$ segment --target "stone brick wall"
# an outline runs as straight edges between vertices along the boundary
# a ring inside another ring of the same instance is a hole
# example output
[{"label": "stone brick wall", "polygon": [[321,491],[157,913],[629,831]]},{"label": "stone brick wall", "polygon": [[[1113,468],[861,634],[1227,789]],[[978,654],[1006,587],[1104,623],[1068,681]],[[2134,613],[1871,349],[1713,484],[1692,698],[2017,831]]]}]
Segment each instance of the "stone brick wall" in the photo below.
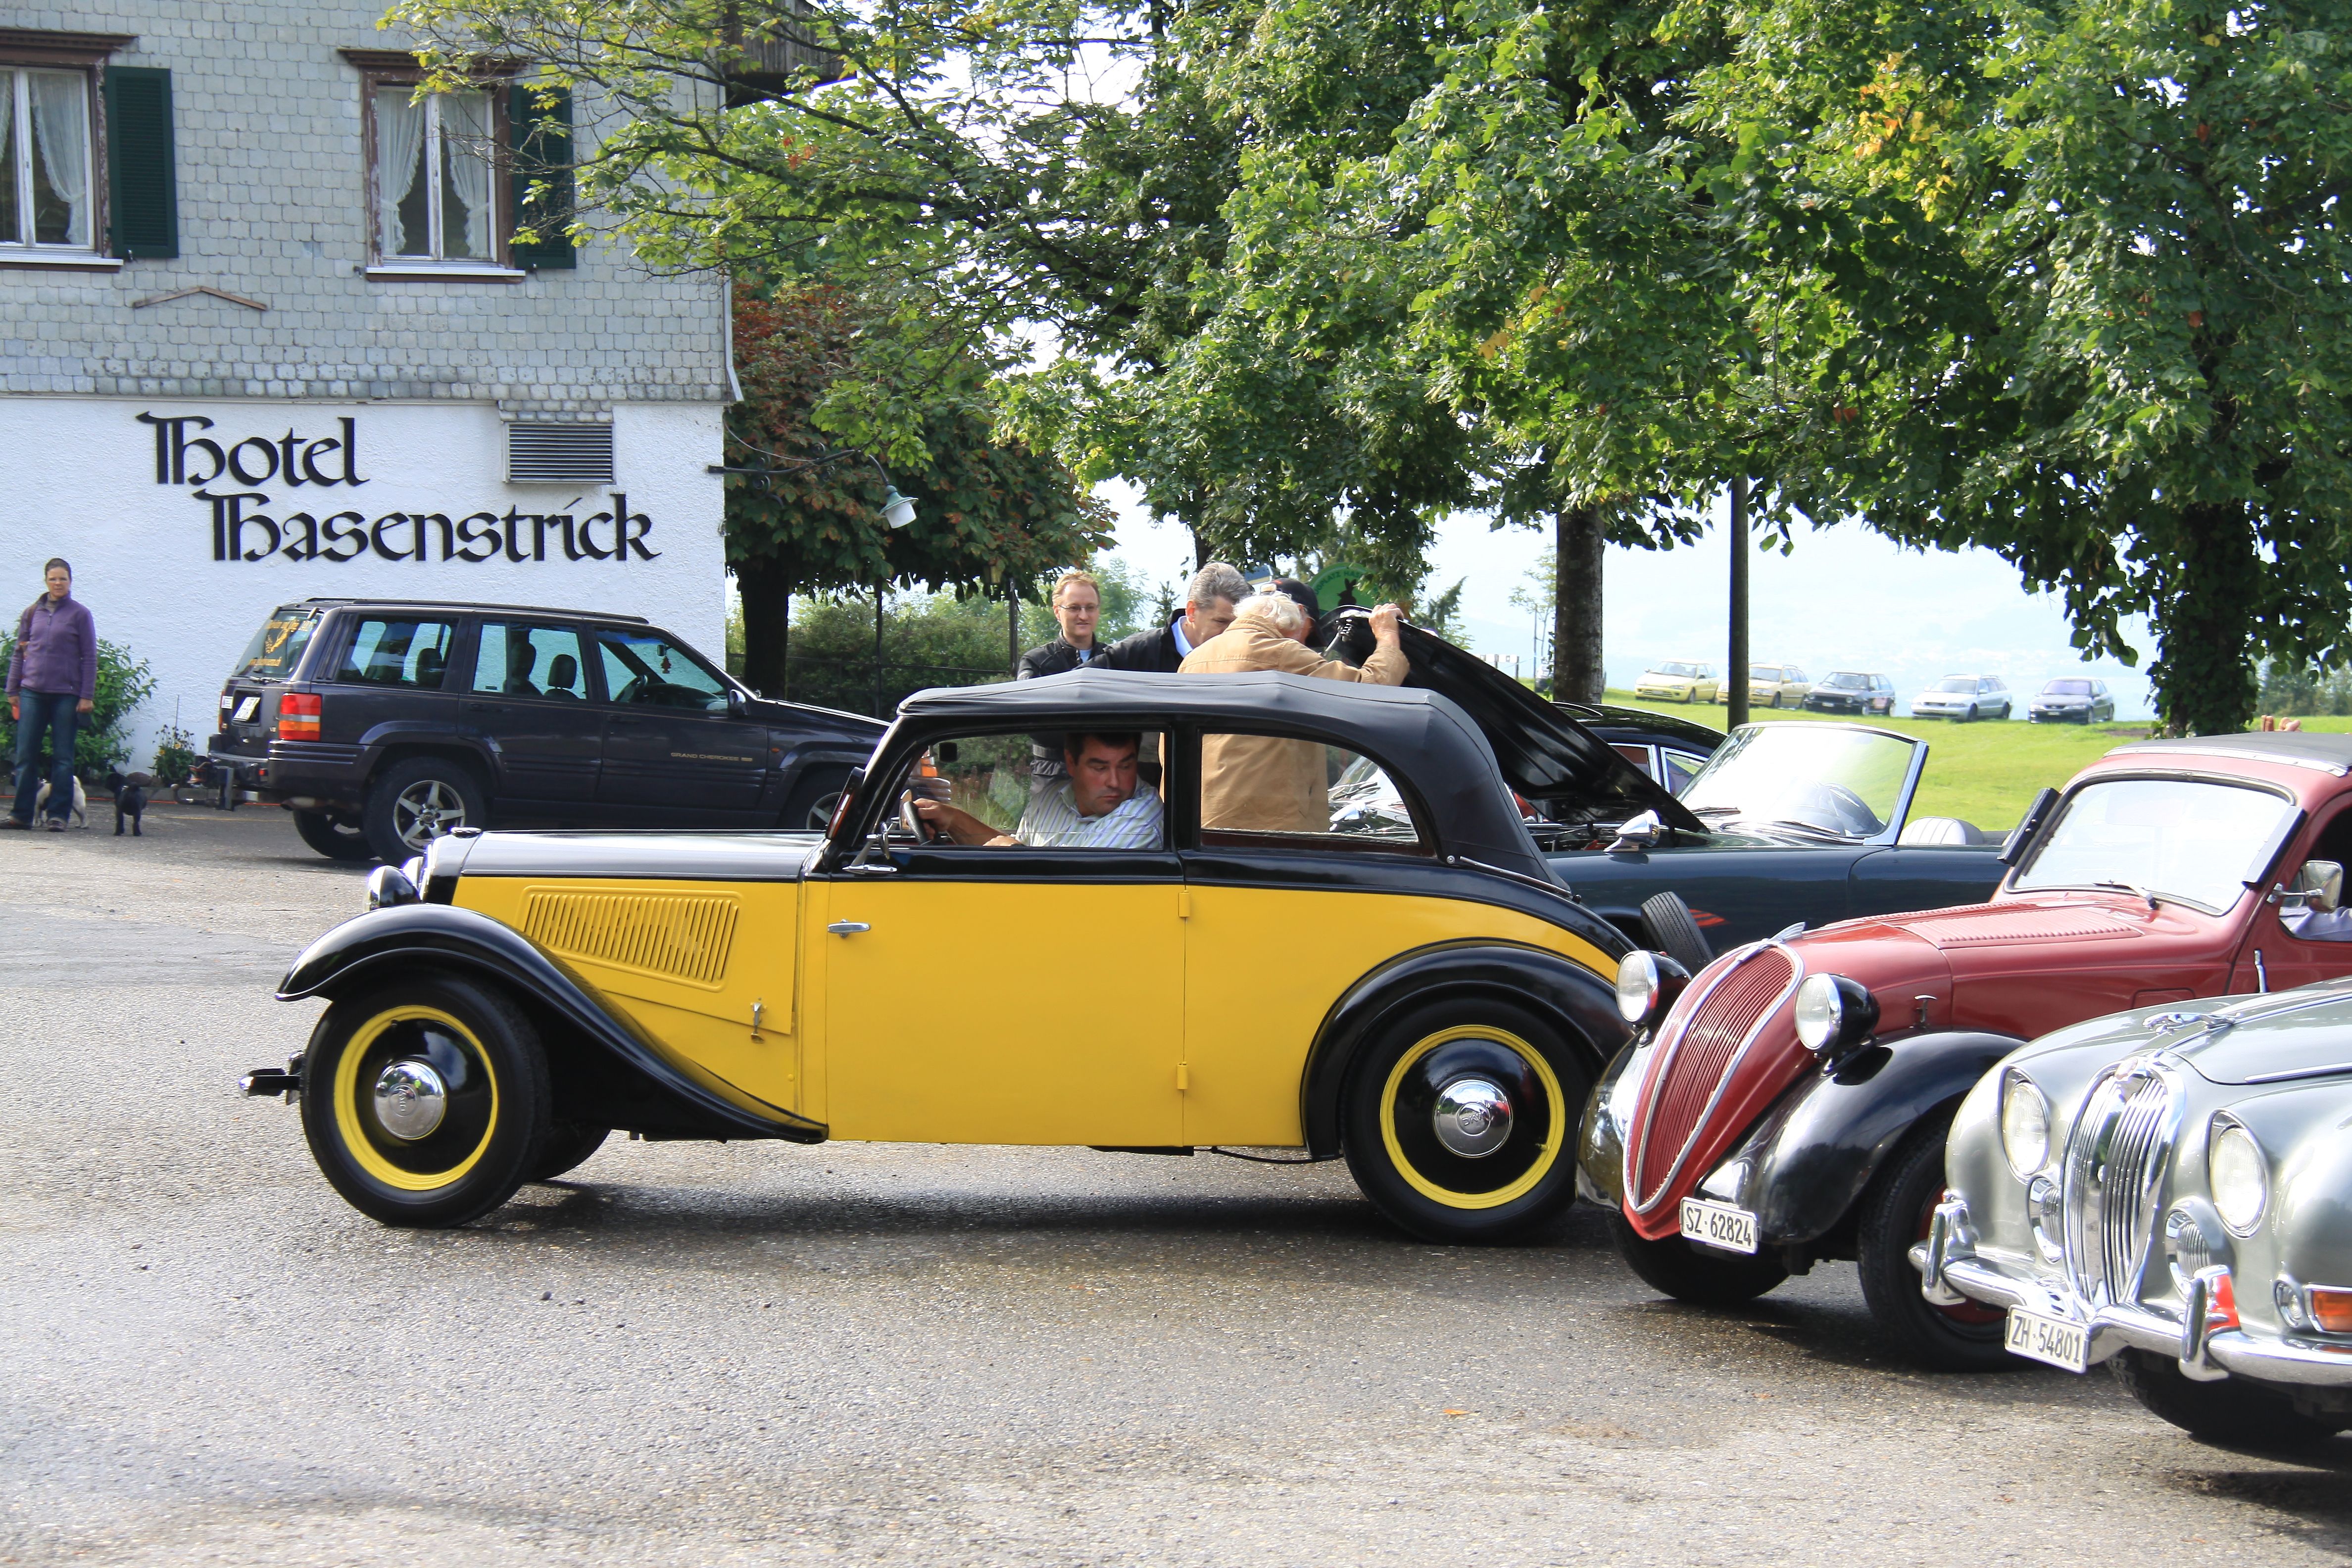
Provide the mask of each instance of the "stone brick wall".
[{"label": "stone brick wall", "polygon": [[[111,275],[0,268],[0,393],[60,395],[433,400],[494,403],[505,411],[597,418],[615,403],[722,402],[727,395],[725,300],[715,279],[656,278],[613,246],[589,247],[576,270],[531,272],[520,283],[371,279],[361,75],[337,50],[399,48],[404,40],[376,26],[382,1],[91,0],[84,5],[10,6],[4,20],[14,27],[138,35],[114,63],[172,70],[181,257],[130,262]],[[263,302],[266,312],[204,294],[139,307],[133,302],[202,284]]]}]

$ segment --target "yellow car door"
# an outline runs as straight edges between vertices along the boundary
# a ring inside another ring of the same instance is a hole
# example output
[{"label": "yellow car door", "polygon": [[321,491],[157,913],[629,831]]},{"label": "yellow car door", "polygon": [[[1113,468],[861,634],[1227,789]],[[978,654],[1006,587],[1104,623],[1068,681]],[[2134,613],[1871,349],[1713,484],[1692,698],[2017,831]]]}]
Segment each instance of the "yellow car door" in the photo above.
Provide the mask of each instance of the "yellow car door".
[{"label": "yellow car door", "polygon": [[824,1105],[811,1109],[839,1140],[986,1143],[1164,1146],[1182,1142],[1181,1069],[1183,1025],[1182,875],[1177,856],[1162,851],[942,846],[893,851],[883,874],[840,874],[823,888],[826,921],[810,933],[824,972]]}]

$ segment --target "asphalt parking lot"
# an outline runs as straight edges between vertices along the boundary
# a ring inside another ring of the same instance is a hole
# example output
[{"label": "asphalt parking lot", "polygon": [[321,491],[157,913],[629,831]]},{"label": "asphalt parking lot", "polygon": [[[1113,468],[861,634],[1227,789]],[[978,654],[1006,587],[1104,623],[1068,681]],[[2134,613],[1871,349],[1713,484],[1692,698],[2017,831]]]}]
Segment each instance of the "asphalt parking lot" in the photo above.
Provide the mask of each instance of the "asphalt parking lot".
[{"label": "asphalt parking lot", "polygon": [[2293,1459],[2205,1447],[2147,1416],[2103,1374],[1918,1375],[1897,1364],[1872,1331],[1849,1266],[1829,1266],[1740,1312],[1708,1312],[1655,1300],[1620,1266],[1590,1211],[1538,1247],[1433,1249],[1386,1229],[1336,1164],[1303,1169],[1087,1152],[613,1143],[577,1172],[459,1233],[388,1232],[342,1205],[314,1172],[290,1108],[236,1097],[236,1076],[299,1050],[318,1009],[268,999],[291,953],[362,903],[361,874],[310,855],[281,813],[156,808],[145,839],[112,838],[102,806],[89,832],[0,836],[6,928],[5,1077],[11,1194],[0,1215],[0,1563],[704,1564],[827,1560],[962,1563],[1540,1563],[2336,1562],[2352,1555],[2352,1437]]}]

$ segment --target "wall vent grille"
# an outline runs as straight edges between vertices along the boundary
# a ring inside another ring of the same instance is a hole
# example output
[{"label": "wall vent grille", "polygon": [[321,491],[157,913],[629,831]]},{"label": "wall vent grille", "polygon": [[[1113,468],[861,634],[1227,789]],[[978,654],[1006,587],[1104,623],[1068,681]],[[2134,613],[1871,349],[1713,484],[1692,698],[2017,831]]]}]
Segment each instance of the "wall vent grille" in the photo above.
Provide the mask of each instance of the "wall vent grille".
[{"label": "wall vent grille", "polygon": [[555,482],[605,482],[614,479],[613,428],[609,424],[581,422],[517,422],[509,425],[509,481],[516,483]]},{"label": "wall vent grille", "polygon": [[723,982],[740,908],[736,898],[719,894],[533,891],[526,900],[524,934],[553,953],[707,988],[716,988]]}]

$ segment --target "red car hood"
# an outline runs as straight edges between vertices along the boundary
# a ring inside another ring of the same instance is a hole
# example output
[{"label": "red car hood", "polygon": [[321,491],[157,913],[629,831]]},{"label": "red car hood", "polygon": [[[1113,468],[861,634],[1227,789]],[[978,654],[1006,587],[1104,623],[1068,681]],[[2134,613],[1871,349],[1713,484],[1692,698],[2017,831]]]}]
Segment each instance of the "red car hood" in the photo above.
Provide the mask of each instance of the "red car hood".
[{"label": "red car hood", "polygon": [[[1628,1121],[1623,1188],[1625,1216],[1639,1234],[1653,1239],[1677,1233],[1679,1205],[1800,1076],[1817,1068],[1793,1029],[1793,993],[1807,974],[1832,972],[1864,984],[1877,1002],[1885,1032],[1926,1026],[1991,1030],[2024,1038],[2127,1005],[2167,975],[2166,956],[2211,945],[2210,922],[2168,906],[2153,912],[2135,900],[2059,895],[1854,921],[1725,954],[1701,973],[1663,1022]],[[2210,979],[2181,973],[2182,994],[2210,992]]]}]

